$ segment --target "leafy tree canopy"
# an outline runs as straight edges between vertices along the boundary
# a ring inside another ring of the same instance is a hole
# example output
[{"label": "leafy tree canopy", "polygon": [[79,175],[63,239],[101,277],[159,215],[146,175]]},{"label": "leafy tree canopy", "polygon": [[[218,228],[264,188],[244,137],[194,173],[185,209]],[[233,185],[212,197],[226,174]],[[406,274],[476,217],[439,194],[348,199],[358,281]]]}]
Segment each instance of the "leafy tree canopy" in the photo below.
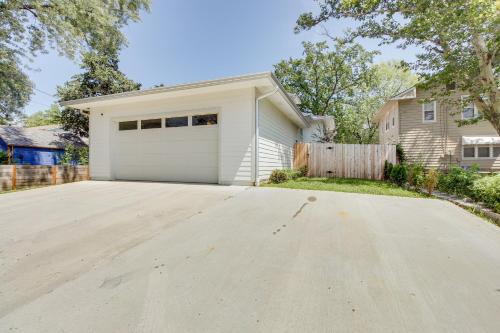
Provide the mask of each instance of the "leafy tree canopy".
[{"label": "leafy tree canopy", "polygon": [[[83,55],[83,60],[81,65],[82,73],[75,75],[63,85],[57,88],[58,95],[61,101],[105,95],[140,89],[141,85],[127,78],[119,69],[118,64],[119,64],[118,57],[119,48],[113,43],[105,43],[100,46],[96,52],[88,52]],[[63,108],[61,116],[61,121],[63,128],[81,136],[88,136],[88,117],[80,111],[70,108]]]},{"label": "leafy tree canopy", "polygon": [[41,111],[36,112],[30,115],[25,117],[23,122],[26,127],[33,127],[46,125],[59,124],[61,120],[61,111],[57,105],[52,105],[49,109]]},{"label": "leafy tree canopy", "polygon": [[378,0],[320,0],[319,14],[307,13],[301,15],[297,22],[296,32],[308,29],[330,19],[351,19],[358,23],[357,28],[348,32],[346,38],[351,40],[357,37],[374,38],[381,40],[381,43],[397,43],[403,49],[411,45],[419,46],[422,50],[413,66],[423,78],[423,87],[434,91],[435,97],[446,99],[449,93],[444,87],[451,84],[456,85],[457,89],[468,93],[481,112],[481,117],[472,122],[485,118],[490,122],[500,135],[500,93],[498,88],[500,83],[499,75],[500,35],[500,9],[496,0],[394,0],[390,1]]},{"label": "leafy tree canopy", "polygon": [[418,77],[408,69],[400,64],[397,60],[376,64],[371,67],[373,74],[372,80],[363,82],[355,88],[353,96],[345,103],[341,113],[336,117],[338,131],[336,137],[337,141],[345,143],[358,143],[363,144],[374,143],[378,140],[377,131],[377,125],[374,121],[374,115],[383,105],[388,99],[413,86],[418,83]]},{"label": "leafy tree canopy", "polygon": [[119,29],[131,21],[138,21],[141,10],[149,10],[150,0],[122,0],[112,1],[92,0],[78,1],[56,0],[33,0],[28,2],[20,0],[0,1],[0,117],[9,119],[13,116],[18,115],[20,111],[29,101],[32,90],[32,85],[24,70],[29,67],[25,66],[38,54],[47,52],[49,48],[54,48],[62,55],[72,58],[84,52],[95,49],[95,42],[112,37],[117,45],[122,45],[127,41]]},{"label": "leafy tree canopy", "polygon": [[309,42],[303,42],[304,53],[302,58],[284,60],[274,66],[274,72],[286,90],[297,95],[301,101],[301,111],[318,115],[334,115],[339,106],[352,96],[356,87],[362,83],[373,79],[373,72],[370,68],[375,52],[368,52],[359,44],[344,43],[337,40],[331,48],[326,42],[313,43]]}]

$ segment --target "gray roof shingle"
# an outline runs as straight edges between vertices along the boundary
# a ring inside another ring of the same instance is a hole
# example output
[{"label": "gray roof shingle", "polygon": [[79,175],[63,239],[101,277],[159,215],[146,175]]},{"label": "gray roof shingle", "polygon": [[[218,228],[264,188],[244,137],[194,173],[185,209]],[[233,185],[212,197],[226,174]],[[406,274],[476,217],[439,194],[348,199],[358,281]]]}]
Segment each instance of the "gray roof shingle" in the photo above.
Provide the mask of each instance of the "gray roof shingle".
[{"label": "gray roof shingle", "polygon": [[0,126],[0,137],[7,145],[31,147],[38,147],[59,149],[63,149],[68,144],[72,144],[79,147],[87,145],[87,139],[79,137],[69,132],[64,130],[58,125],[50,125],[27,128],[7,125]]}]

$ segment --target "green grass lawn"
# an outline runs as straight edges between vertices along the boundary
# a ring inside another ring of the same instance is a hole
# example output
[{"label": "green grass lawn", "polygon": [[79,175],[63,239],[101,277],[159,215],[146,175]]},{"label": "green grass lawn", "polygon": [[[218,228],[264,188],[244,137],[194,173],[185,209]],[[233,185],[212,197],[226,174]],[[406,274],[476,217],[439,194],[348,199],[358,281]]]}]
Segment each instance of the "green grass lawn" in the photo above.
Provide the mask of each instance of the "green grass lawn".
[{"label": "green grass lawn", "polygon": [[407,190],[392,184],[383,181],[375,180],[354,179],[340,178],[310,178],[305,177],[294,180],[290,180],[280,184],[263,183],[262,186],[271,187],[312,190],[334,191],[339,192],[361,193],[379,195],[383,195],[407,197],[422,198],[428,196],[416,192]]}]

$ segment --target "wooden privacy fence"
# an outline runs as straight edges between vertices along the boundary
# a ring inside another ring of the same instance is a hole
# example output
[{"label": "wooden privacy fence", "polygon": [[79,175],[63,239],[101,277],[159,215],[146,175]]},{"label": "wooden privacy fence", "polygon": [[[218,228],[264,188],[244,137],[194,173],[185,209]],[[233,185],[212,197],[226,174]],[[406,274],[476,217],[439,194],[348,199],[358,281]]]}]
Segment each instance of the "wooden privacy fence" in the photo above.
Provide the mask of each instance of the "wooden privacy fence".
[{"label": "wooden privacy fence", "polygon": [[330,177],[349,178],[372,179],[383,179],[384,164],[386,160],[392,163],[396,163],[396,149],[395,145],[364,144],[340,144],[318,143],[300,143],[295,145],[294,150],[294,168],[299,168],[306,165],[308,166],[308,176],[315,177]]},{"label": "wooden privacy fence", "polygon": [[36,186],[49,185],[54,185],[85,180],[89,180],[88,166],[78,165],[80,166],[50,166],[38,165],[34,166],[30,165],[0,165],[0,190],[9,190]]}]

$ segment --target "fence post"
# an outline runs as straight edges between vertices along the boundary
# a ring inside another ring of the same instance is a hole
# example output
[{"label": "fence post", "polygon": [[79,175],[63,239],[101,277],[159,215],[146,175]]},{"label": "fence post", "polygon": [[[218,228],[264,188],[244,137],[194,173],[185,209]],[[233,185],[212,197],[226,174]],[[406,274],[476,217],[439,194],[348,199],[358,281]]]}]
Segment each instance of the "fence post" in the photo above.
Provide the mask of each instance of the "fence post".
[{"label": "fence post", "polygon": [[11,181],[12,185],[12,190],[16,190],[16,184],[17,178],[16,180],[17,176],[16,174],[17,170],[16,169],[16,165],[12,165],[12,177]]},{"label": "fence post", "polygon": [[52,185],[56,185],[57,181],[57,165],[52,165],[51,170],[52,181]]}]

